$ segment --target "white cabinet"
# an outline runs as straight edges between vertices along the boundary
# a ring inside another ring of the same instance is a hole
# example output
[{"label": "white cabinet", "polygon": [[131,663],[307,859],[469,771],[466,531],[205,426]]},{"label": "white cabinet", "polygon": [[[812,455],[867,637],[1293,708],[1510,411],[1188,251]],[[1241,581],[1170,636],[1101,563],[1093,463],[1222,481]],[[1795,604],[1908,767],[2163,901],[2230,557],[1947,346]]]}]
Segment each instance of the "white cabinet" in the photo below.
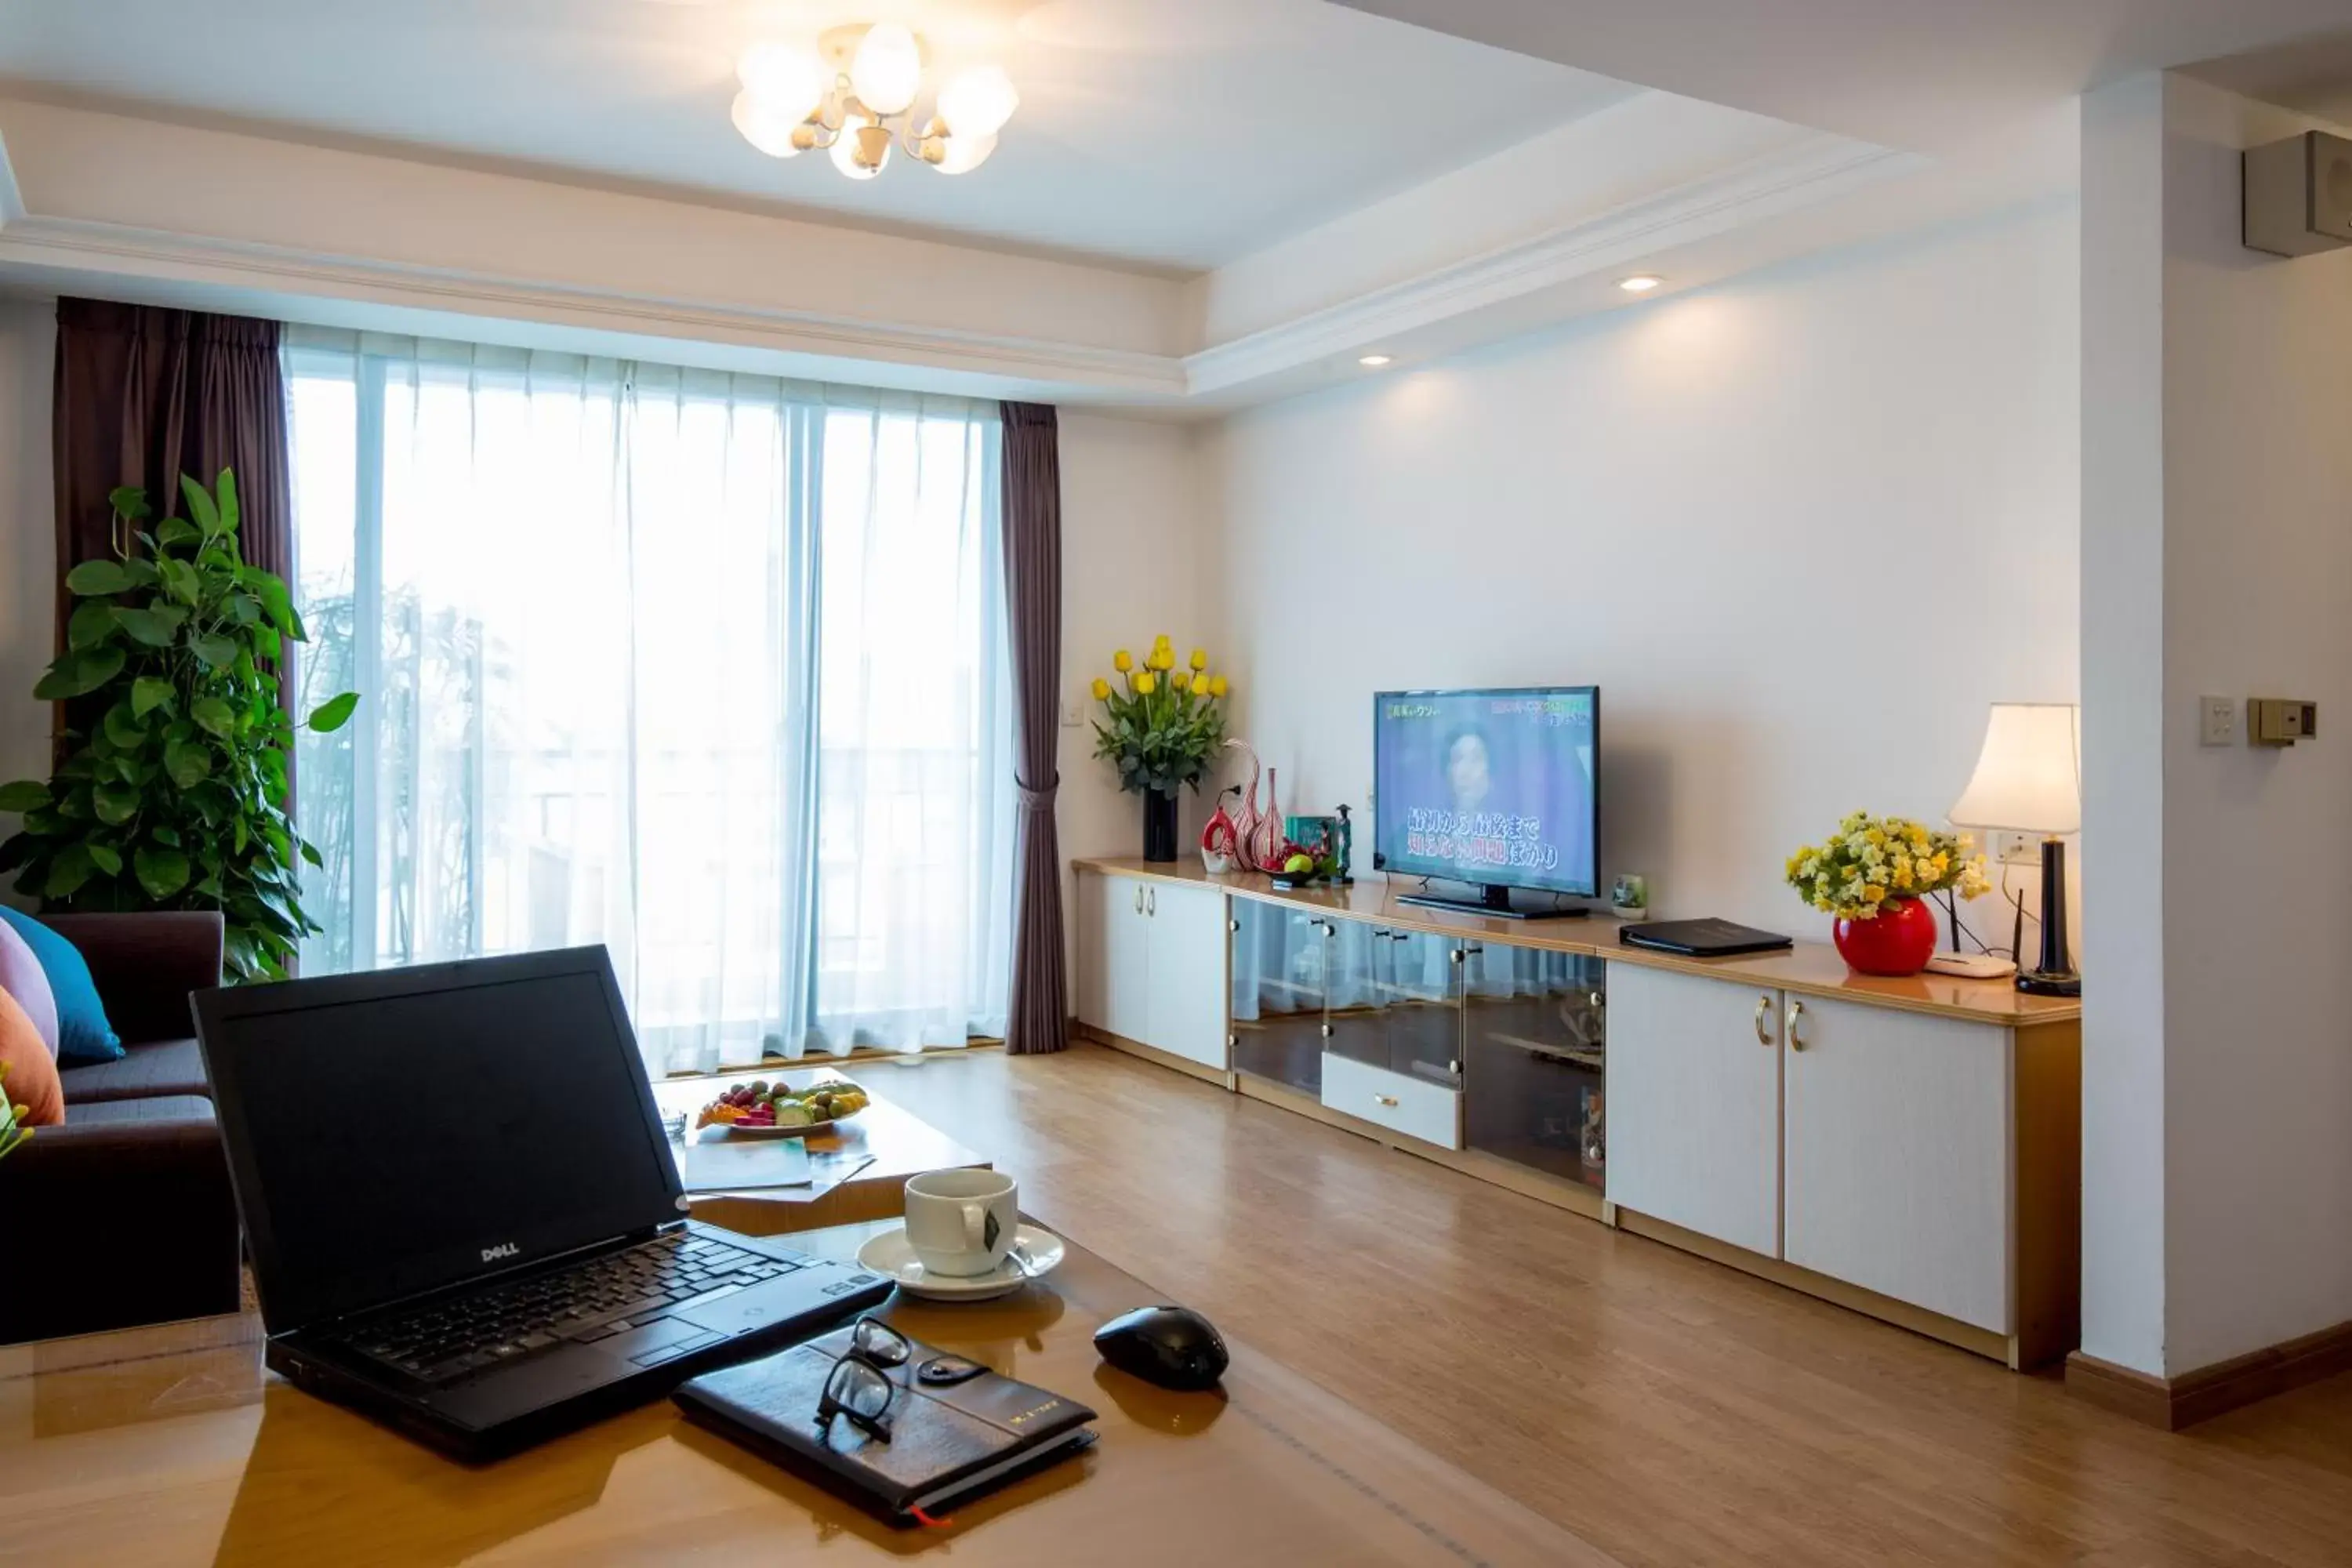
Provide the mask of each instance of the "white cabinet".
[{"label": "white cabinet", "polygon": [[1142,879],[1081,873],[1077,879],[1076,921],[1078,945],[1076,1009],[1079,1021],[1100,1031],[1222,1070],[1227,1066],[1227,929],[1224,894],[1215,889]]},{"label": "white cabinet", "polygon": [[1327,1107],[1447,1150],[1462,1148],[1460,1092],[1330,1051],[1322,1057],[1320,1100]]},{"label": "white cabinet", "polygon": [[1605,1182],[1609,1200],[1658,1219],[1767,1256],[1779,1257],[1780,1238],[1780,992],[1612,962],[1608,972],[1608,1156]]},{"label": "white cabinet", "polygon": [[2010,1032],[2004,1028],[1811,997],[1790,998],[1785,1060],[1785,1258],[1790,1262],[1998,1333],[2008,1331],[2010,1314]]}]

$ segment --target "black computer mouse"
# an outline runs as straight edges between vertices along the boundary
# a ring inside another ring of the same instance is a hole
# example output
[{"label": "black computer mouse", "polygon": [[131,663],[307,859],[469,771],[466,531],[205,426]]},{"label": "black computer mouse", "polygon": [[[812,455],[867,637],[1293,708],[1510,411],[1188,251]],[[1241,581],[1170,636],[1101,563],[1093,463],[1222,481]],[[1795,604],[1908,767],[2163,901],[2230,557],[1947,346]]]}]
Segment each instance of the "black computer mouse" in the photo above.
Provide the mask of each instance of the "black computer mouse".
[{"label": "black computer mouse", "polygon": [[1229,1364],[1229,1353],[1220,1335],[1205,1318],[1188,1309],[1168,1304],[1134,1310],[1106,1323],[1095,1333],[1094,1342],[1104,1360],[1115,1367],[1165,1389],[1197,1392],[1215,1386]]}]

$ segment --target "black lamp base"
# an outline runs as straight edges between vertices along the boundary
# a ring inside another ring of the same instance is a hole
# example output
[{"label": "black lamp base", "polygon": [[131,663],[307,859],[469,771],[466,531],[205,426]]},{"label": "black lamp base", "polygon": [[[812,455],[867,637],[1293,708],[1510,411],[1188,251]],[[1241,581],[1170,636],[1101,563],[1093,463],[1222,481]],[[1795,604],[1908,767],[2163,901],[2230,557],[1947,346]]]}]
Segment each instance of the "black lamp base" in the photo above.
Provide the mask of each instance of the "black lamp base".
[{"label": "black lamp base", "polygon": [[2080,997],[2082,978],[2071,967],[2067,929],[2064,845],[2053,836],[2042,842],[2041,919],[2042,938],[2040,964],[2031,971],[2021,968],[2014,982],[2018,992],[2052,996]]},{"label": "black lamp base", "polygon": [[2039,971],[2021,971],[2016,976],[2015,988],[2021,993],[2061,997],[2079,997],[2081,994],[2081,979],[2078,973],[2046,973]]}]

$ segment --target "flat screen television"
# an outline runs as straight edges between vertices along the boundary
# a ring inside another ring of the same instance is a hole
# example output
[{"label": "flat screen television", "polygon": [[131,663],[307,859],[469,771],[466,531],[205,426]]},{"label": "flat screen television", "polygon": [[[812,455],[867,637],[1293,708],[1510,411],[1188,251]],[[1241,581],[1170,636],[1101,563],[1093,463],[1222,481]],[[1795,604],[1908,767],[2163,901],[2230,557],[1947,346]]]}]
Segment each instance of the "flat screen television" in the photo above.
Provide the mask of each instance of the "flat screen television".
[{"label": "flat screen television", "polygon": [[1381,692],[1375,695],[1375,785],[1374,867],[1394,877],[1421,877],[1471,885],[1472,898],[1418,893],[1401,901],[1521,918],[1585,912],[1578,908],[1514,907],[1512,889],[1592,898],[1599,893],[1599,689],[1595,686]]}]

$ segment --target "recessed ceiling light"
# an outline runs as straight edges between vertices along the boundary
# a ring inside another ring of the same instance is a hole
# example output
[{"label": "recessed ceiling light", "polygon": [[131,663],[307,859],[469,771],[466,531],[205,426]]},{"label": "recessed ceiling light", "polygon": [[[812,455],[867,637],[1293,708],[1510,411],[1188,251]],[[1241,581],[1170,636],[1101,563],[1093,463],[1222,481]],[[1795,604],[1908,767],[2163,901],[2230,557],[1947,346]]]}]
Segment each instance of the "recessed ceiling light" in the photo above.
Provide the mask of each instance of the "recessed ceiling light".
[{"label": "recessed ceiling light", "polygon": [[1632,276],[1620,280],[1618,286],[1624,290],[1636,293],[1645,292],[1657,289],[1664,280],[1656,275],[1643,274]]},{"label": "recessed ceiling light", "polygon": [[1391,363],[1391,356],[1377,353],[1361,356],[1358,362],[1362,366],[1375,368],[1387,365]]}]

